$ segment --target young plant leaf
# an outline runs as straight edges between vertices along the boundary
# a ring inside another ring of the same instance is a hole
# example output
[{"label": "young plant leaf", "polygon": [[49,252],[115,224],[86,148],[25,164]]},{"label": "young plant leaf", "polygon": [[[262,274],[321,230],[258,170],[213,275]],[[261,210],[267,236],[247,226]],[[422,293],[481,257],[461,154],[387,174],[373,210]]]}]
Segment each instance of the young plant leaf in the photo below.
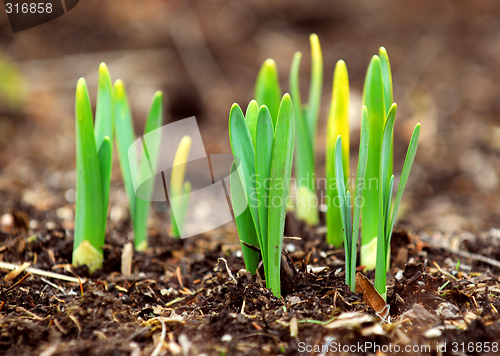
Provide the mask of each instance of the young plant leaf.
[{"label": "young plant leaf", "polygon": [[135,213],[136,197],[131,175],[131,171],[138,172],[138,161],[136,152],[131,149],[129,153],[129,148],[133,143],[135,139],[130,108],[124,85],[121,80],[117,80],[114,85],[113,90],[113,105],[116,143],[119,160],[123,179],[128,198],[130,214],[132,225],[135,225]]},{"label": "young plant leaf", "polygon": [[[110,138],[106,135],[101,141],[101,143],[97,151],[99,162],[101,177],[102,190],[103,198],[103,207],[104,217],[106,218],[107,214],[107,205],[109,194],[109,184],[111,176],[110,163],[112,156],[112,146]],[[105,222],[106,224],[106,219],[102,219],[105,226]],[[105,182],[109,182],[106,186]]]},{"label": "young plant leaf", "polygon": [[[388,55],[386,50],[384,47],[380,47],[379,51],[379,55],[381,67],[382,78],[384,89],[384,95],[386,115],[387,116],[393,102],[393,89],[391,68]],[[393,173],[393,138],[391,138],[391,145],[389,166],[388,173],[388,179]]]},{"label": "young plant leaf", "polygon": [[392,232],[397,214],[402,198],[409,176],[416,154],[417,150],[419,137],[420,133],[420,123],[418,123],[415,128],[412,135],[407,152],[402,172],[400,179],[393,212],[391,217],[390,230]]},{"label": "young plant leaf", "polygon": [[[145,159],[140,162],[140,181],[144,181],[142,190],[145,197],[151,197],[154,187],[154,178],[144,180],[148,177],[154,177],[156,173],[157,160],[160,147],[160,135],[148,138],[147,146],[143,139],[143,148],[145,152]],[[149,214],[149,210],[151,202],[148,200],[143,200],[136,197],[135,209],[134,234],[134,243],[136,251],[142,251],[146,250],[148,246],[147,237],[147,219]],[[154,94],[151,102],[145,126],[144,135],[162,126],[163,117],[163,93],[159,91]]]},{"label": "young plant leaf", "polygon": [[267,59],[262,65],[258,75],[255,90],[255,99],[259,106],[263,105],[267,106],[271,115],[274,127],[276,127],[276,123],[280,104],[281,94],[281,90],[279,82],[277,67],[275,61],[272,59]]},{"label": "young plant leaf", "polygon": [[[237,171],[237,167],[234,161],[231,168],[230,184],[231,196],[237,229],[241,244],[246,270],[248,271],[253,275],[256,273],[259,261],[259,253],[246,246],[245,243],[255,246],[259,246],[259,243],[255,229],[254,221],[253,221],[241,181]],[[237,203],[241,207],[244,203],[246,207],[241,214],[235,207]]]},{"label": "young plant leaf", "polygon": [[[111,174],[112,162],[113,125],[112,94],[112,86],[109,72],[105,63],[101,63],[99,67],[99,75],[96,107],[95,130],[95,140],[99,158],[101,171],[101,180],[103,195],[103,208],[106,215],[108,210],[109,191]],[[107,136],[109,148],[104,148],[102,152],[100,149]]]},{"label": "young plant leaf", "polygon": [[[312,62],[311,67],[311,77],[307,115],[308,130],[310,137],[310,141],[315,142],[321,97],[323,77],[323,62],[321,49],[318,36],[315,34],[310,34],[311,58]],[[312,158],[314,166],[314,145],[313,148],[313,155]]]},{"label": "young plant leaf", "polygon": [[[364,106],[362,110],[361,135],[360,141],[357,172],[356,179],[354,206],[353,229],[353,234],[351,244],[349,247],[351,252],[351,262],[349,274],[349,283],[352,291],[355,287],[355,282],[357,247],[359,232],[361,205],[363,189],[362,186],[364,184],[365,180],[368,152],[369,140],[369,136],[368,117],[367,108]],[[361,184],[361,187],[357,186]]]},{"label": "young plant leaf", "polygon": [[91,272],[102,267],[103,252],[102,247],[104,240],[105,215],[103,205],[103,195],[99,160],[95,140],[90,99],[85,81],[82,77],[78,82],[76,93],[76,108],[75,112],[76,122],[77,179],[76,186],[77,197],[75,207],[75,221],[73,263],[79,265],[86,264]]},{"label": "young plant leaf", "polygon": [[[231,108],[229,120],[229,134],[232,151],[236,159],[240,161],[241,171],[238,167],[238,173],[242,176],[240,176],[245,194],[248,199],[248,204],[255,226],[259,226],[258,203],[255,199],[255,186],[254,182],[255,174],[255,153],[249,132],[241,109],[236,103]],[[262,243],[259,229],[257,228],[256,230],[259,241],[259,243]]]},{"label": "young plant leaf", "polygon": [[[346,265],[346,274],[345,272],[346,284],[351,284],[351,272],[352,251],[351,249],[352,243],[350,239],[351,234],[349,232],[350,228],[349,224],[350,214],[348,199],[351,197],[346,194],[346,189],[343,171],[342,154],[342,139],[340,135],[337,138],[335,145],[335,157],[334,155],[335,162],[334,166],[335,170],[335,182],[336,184],[339,209],[341,220],[341,228],[345,247]],[[337,204],[332,203],[332,206]]]},{"label": "young plant leaf", "polygon": [[248,128],[254,149],[255,151],[257,143],[256,139],[257,131],[257,124],[259,109],[257,102],[255,100],[251,100],[249,104],[246,111],[245,118],[246,123]]},{"label": "young plant leaf", "polygon": [[370,269],[375,268],[376,261],[371,254],[367,252],[367,247],[379,234],[378,224],[379,220],[378,212],[379,204],[379,191],[371,186],[370,182],[378,182],[379,178],[380,160],[382,134],[386,116],[385,114],[384,93],[380,60],[378,56],[373,56],[370,62],[366,76],[363,95],[363,104],[367,107],[368,113],[369,137],[368,164],[367,162],[366,180],[367,184],[363,192],[365,203],[362,209],[362,236],[361,263],[365,268]]},{"label": "young plant leaf", "polygon": [[286,202],[288,195],[293,156],[295,137],[295,119],[292,101],[289,95],[285,94],[281,102],[278,117],[273,145],[270,179],[268,226],[268,266],[269,274],[266,278],[266,283],[276,297],[281,295],[280,278],[280,269],[282,249],[282,243],[284,228],[286,209]]},{"label": "young plant leaf", "polygon": [[331,105],[327,125],[326,175],[327,187],[327,201],[329,204],[326,215],[327,235],[327,242],[338,248],[343,245],[343,234],[341,221],[340,210],[333,202],[337,195],[337,185],[332,183],[336,177],[335,170],[335,161],[334,156],[336,139],[340,135],[342,138],[342,155],[343,173],[345,181],[349,176],[349,85],[347,69],[343,60],[337,62],[334,73]]},{"label": "young plant leaf", "polygon": [[[375,287],[382,296],[386,299],[386,283],[387,261],[388,252],[387,237],[387,220],[390,213],[391,199],[392,197],[391,184],[388,180],[388,173],[394,126],[397,105],[394,103],[391,107],[387,116],[383,131],[380,157],[379,180],[379,212],[378,210],[379,219],[378,228],[379,232],[377,240],[377,251]],[[393,177],[390,181],[393,182]]]},{"label": "young plant leaf", "polygon": [[298,219],[305,221],[311,225],[315,225],[319,222],[318,210],[316,206],[311,206],[309,203],[310,198],[316,198],[315,184],[314,171],[315,173],[314,147],[315,137],[311,131],[308,122],[308,110],[302,106],[299,85],[299,73],[301,57],[301,52],[296,52],[293,59],[290,71],[290,91],[293,102],[296,121],[296,143],[297,147],[295,159],[295,175],[297,183],[297,193],[296,214]]},{"label": "young plant leaf", "polygon": [[274,132],[272,121],[268,108],[262,105],[259,110],[257,126],[257,142],[259,143],[256,147],[256,156],[255,160],[256,174],[255,178],[256,188],[256,195],[258,203],[258,207],[260,230],[262,245],[261,251],[263,258],[266,275],[268,270],[267,261],[268,231],[268,217],[269,181],[273,148]]},{"label": "young plant leaf", "polygon": [[184,179],[186,167],[192,142],[191,137],[186,135],[187,136],[182,137],[174,157],[173,165],[171,173],[170,188],[171,220],[172,229],[171,234],[173,238],[180,238],[182,229],[183,219],[182,212],[186,209],[183,206],[184,200],[180,199],[174,199],[183,195],[185,191]]}]

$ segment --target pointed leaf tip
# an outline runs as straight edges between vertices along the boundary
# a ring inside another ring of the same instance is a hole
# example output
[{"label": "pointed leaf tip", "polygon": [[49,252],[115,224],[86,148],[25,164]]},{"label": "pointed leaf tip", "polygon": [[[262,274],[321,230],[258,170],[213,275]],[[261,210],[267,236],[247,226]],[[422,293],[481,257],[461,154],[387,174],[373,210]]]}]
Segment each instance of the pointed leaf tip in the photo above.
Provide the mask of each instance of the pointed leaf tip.
[{"label": "pointed leaf tip", "polygon": [[106,66],[105,62],[101,62],[99,66],[99,74],[101,75],[105,74],[105,75],[109,76],[109,71],[107,65]]},{"label": "pointed leaf tip", "polygon": [[277,70],[277,66],[275,60],[271,58],[269,58],[265,60],[263,64],[263,67],[265,67],[269,69]]},{"label": "pointed leaf tip", "polygon": [[81,93],[81,91],[86,89],[87,87],[85,79],[83,77],[79,79],[77,83],[77,93]]}]

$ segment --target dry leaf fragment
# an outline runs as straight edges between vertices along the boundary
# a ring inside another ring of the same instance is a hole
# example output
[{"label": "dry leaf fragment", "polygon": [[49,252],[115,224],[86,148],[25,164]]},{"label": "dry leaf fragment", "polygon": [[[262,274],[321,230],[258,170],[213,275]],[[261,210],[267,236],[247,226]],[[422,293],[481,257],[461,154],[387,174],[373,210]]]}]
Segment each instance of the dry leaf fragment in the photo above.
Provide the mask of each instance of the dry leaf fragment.
[{"label": "dry leaf fragment", "polygon": [[24,263],[7,274],[4,278],[4,279],[6,282],[10,282],[13,280],[20,274],[30,266],[30,262],[26,262]]},{"label": "dry leaf fragment", "polygon": [[358,328],[362,324],[374,321],[374,317],[367,314],[356,312],[347,312],[341,314],[338,318],[331,322],[325,325],[325,328],[330,329],[347,328],[351,329],[354,328]]},{"label": "dry leaf fragment", "polygon": [[390,318],[389,313],[390,306],[386,304],[384,300],[368,279],[362,273],[358,272],[355,279],[356,285],[356,292],[360,291],[363,293],[366,304],[373,309],[380,318],[385,321],[389,322]]},{"label": "dry leaf fragment", "polygon": [[133,246],[131,242],[125,244],[122,251],[121,262],[121,274],[126,277],[132,276],[131,275],[132,268],[133,252]]}]

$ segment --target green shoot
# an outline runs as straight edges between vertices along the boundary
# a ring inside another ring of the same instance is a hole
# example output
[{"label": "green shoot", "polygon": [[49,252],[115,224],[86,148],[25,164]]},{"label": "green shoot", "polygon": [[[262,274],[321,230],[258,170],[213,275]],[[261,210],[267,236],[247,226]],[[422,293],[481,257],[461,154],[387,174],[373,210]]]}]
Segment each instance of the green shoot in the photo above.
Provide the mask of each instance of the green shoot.
[{"label": "green shoot", "polygon": [[341,208],[333,204],[337,195],[337,184],[332,184],[338,176],[335,172],[336,167],[335,150],[336,140],[338,136],[342,136],[342,149],[341,154],[342,158],[343,174],[345,181],[346,185],[349,175],[349,82],[347,68],[344,61],[340,60],[336,64],[333,81],[333,87],[331,105],[327,125],[326,175],[327,189],[327,210],[326,215],[327,237],[327,242],[338,248],[342,246],[344,239],[344,232],[342,229]]},{"label": "green shoot", "polygon": [[346,284],[348,284],[354,293],[355,289],[356,261],[360,219],[360,211],[362,204],[362,186],[365,179],[368,151],[369,137],[367,107],[363,107],[362,124],[357,173],[354,200],[354,215],[351,219],[351,195],[345,184],[344,177],[345,168],[343,164],[343,154],[344,148],[340,134],[336,140],[334,157],[335,161],[335,181],[337,184],[337,196],[341,219],[341,226],[345,248],[346,268]]},{"label": "green shoot", "polygon": [[318,201],[316,193],[315,174],[315,149],[318,117],[321,97],[323,74],[323,64],[321,48],[317,34],[311,34],[310,39],[312,64],[311,67],[311,78],[309,96],[309,101],[307,105],[302,105],[301,100],[299,82],[299,73],[301,57],[301,52],[296,52],[293,59],[290,72],[290,92],[292,96],[296,116],[297,150],[295,164],[296,177],[297,183],[297,207],[296,214],[299,219],[304,221],[311,225],[315,225],[319,222],[318,205]]},{"label": "green shoot", "polygon": [[[142,160],[139,165],[137,154],[134,149],[128,150],[135,141],[135,136],[130,108],[124,85],[121,80],[117,80],[114,85],[113,92],[113,105],[115,125],[115,132],[118,155],[124,183],[128,198],[131,221],[134,229],[134,245],[137,251],[144,251],[147,247],[147,219],[150,205],[150,201],[137,198],[133,184],[131,172],[139,172],[139,181],[142,181],[141,176],[150,177],[152,174],[151,169],[155,170],[156,162],[151,162],[150,157],[157,157],[160,144],[158,141],[152,140],[148,142],[149,153],[144,145],[146,159]],[[163,108],[163,96],[161,92],[156,92],[153,97],[150,107],[145,127],[144,135],[162,126]],[[152,194],[153,188],[153,180],[149,180],[144,183],[145,185],[144,191],[146,196]]]},{"label": "green shoot", "polygon": [[[189,182],[184,182],[185,171],[191,146],[191,136],[185,136],[181,139],[174,158],[172,171],[171,173],[170,188],[171,195],[170,199],[171,207],[171,236],[175,238],[180,238],[182,231],[184,219],[188,206],[187,199],[191,190],[191,186]],[[179,201],[174,197],[180,197],[180,204],[176,203]]]},{"label": "green shoot", "polygon": [[99,78],[96,111],[95,133],[94,131],[92,111],[87,86],[83,78],[78,81],[76,93],[76,141],[77,163],[77,182],[76,186],[77,196],[75,210],[75,222],[73,264],[80,265],[87,265],[91,273],[96,270],[102,268],[103,255],[102,248],[104,243],[109,194],[112,154],[112,130],[113,124],[112,117],[111,80],[106,65],[102,63],[99,69]]},{"label": "green shoot", "polygon": [[381,151],[379,182],[378,225],[379,231],[377,245],[377,253],[375,277],[375,287],[382,297],[386,300],[387,294],[386,286],[387,270],[387,262],[389,258],[389,254],[390,242],[397,214],[416,153],[420,131],[420,124],[416,125],[411,138],[402,171],[394,204],[392,204],[392,195],[394,179],[394,175],[388,176],[390,167],[394,124],[397,107],[394,103],[390,109],[384,126]]},{"label": "green shoot", "polygon": [[[231,199],[233,203],[233,209],[238,233],[242,242],[246,243],[253,246],[259,246],[259,242],[250,210],[239,176],[236,163],[233,162],[230,179]],[[242,243],[241,244],[246,270],[250,272],[253,276],[256,273],[259,261],[259,253]]]},{"label": "green shoot", "polygon": [[276,123],[281,97],[281,91],[276,63],[273,59],[267,59],[262,65],[258,75],[255,87],[255,100],[258,104],[267,106],[271,116],[274,126]]},{"label": "green shoot", "polygon": [[[381,152],[382,136],[384,126],[392,101],[392,79],[389,61],[386,50],[382,47],[379,52],[379,56],[373,56],[368,68],[365,80],[363,96],[363,104],[368,108],[368,121],[370,136],[367,168],[366,183],[363,195],[365,200],[365,204],[362,209],[363,220],[362,225],[361,265],[370,270],[375,268],[376,262],[377,237],[379,236],[379,209],[378,205],[379,195],[378,189],[379,183],[380,156]],[[389,165],[386,173],[388,180],[392,174],[392,138],[391,136],[390,147],[390,154]]]},{"label": "green shoot", "polygon": [[[285,94],[282,98],[275,125],[273,122],[272,115],[268,107],[263,105],[257,110],[254,101],[249,104],[246,119],[238,105],[234,104],[230,110],[229,128],[230,140],[233,153],[240,165],[233,164],[232,172],[237,171],[239,176],[231,175],[231,193],[238,231],[241,240],[255,246],[256,241],[261,251],[266,279],[266,286],[277,296],[281,295],[280,277],[281,253],[285,217],[295,138],[295,119],[293,105],[289,95]],[[258,256],[243,248],[246,267],[251,273],[255,273],[258,260]],[[243,210],[241,206],[244,198],[249,205]],[[251,136],[256,137],[253,142]]]}]

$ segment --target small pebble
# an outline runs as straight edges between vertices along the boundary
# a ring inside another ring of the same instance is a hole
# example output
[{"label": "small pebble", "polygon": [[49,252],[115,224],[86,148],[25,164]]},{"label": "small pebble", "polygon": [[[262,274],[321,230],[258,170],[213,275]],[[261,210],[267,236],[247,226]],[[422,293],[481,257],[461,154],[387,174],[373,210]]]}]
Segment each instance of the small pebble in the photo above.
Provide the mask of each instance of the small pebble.
[{"label": "small pebble", "polygon": [[66,190],[65,194],[65,198],[67,202],[72,203],[76,202],[75,201],[76,195],[75,189],[71,188],[67,190]]},{"label": "small pebble", "polygon": [[235,257],[241,258],[243,256],[241,251],[239,249],[238,251],[236,251],[235,255],[237,256]]},{"label": "small pebble", "polygon": [[439,328],[435,327],[437,328],[432,328],[427,330],[424,334],[425,337],[428,338],[436,338],[441,336],[442,335],[442,331]]},{"label": "small pebble", "polygon": [[294,253],[296,250],[296,246],[292,243],[288,243],[286,246],[286,251],[290,253]]},{"label": "small pebble", "polygon": [[113,205],[110,210],[110,220],[115,223],[118,223],[124,221],[127,215],[127,210],[123,207],[119,205]]},{"label": "small pebble", "polygon": [[230,342],[232,340],[232,336],[230,334],[226,334],[222,336],[221,341],[224,342]]},{"label": "small pebble", "polygon": [[8,213],[2,215],[0,224],[5,227],[9,227],[13,225],[14,223],[14,218],[12,214]]},{"label": "small pebble", "polygon": [[74,220],[73,219],[73,210],[67,207],[60,207],[62,208],[58,208],[56,212],[57,217],[63,220],[70,221]]},{"label": "small pebble", "polygon": [[30,220],[29,224],[29,228],[33,230],[35,230],[39,228],[39,222],[36,220]]},{"label": "small pebble", "polygon": [[49,220],[46,224],[46,229],[50,231],[55,229],[56,228],[56,224],[54,222],[50,221]]}]

